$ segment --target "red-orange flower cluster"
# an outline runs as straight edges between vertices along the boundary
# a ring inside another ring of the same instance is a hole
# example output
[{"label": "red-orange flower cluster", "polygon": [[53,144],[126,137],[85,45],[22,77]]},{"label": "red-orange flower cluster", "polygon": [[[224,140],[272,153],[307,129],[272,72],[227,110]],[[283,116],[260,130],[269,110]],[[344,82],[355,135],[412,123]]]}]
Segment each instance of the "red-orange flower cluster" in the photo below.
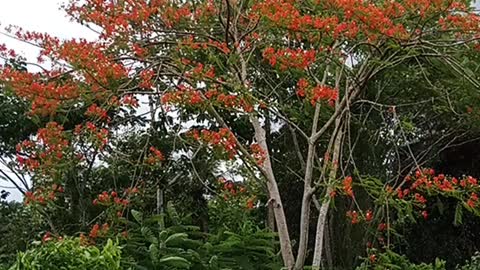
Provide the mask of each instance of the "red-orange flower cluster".
[{"label": "red-orange flower cluster", "polygon": [[224,108],[239,108],[248,113],[252,112],[254,109],[253,105],[250,102],[238,95],[227,94],[221,93],[218,90],[214,89],[210,89],[212,90],[209,90],[205,93],[205,97],[209,100],[213,102],[213,104],[218,105]]},{"label": "red-orange flower cluster", "polygon": [[[336,0],[323,2],[317,1],[318,7],[325,11],[325,14],[332,14],[325,16],[315,16],[301,10],[294,1],[288,0],[267,0],[265,1],[260,1],[252,8],[257,17],[262,17],[277,26],[284,27],[290,31],[300,34],[308,33],[307,37],[314,36],[310,33],[326,34],[334,38],[338,38],[342,36],[348,39],[352,39],[356,38],[361,34],[365,35],[371,40],[376,40],[381,35],[386,35],[392,37],[406,37],[406,31],[403,25],[394,21],[404,15],[406,11],[406,7],[397,2],[390,2],[379,4],[350,0]],[[413,13],[418,11],[413,7],[408,10]]]},{"label": "red-orange flower cluster", "polygon": [[350,210],[346,212],[346,216],[351,219],[351,223],[353,224],[357,224],[359,221],[358,217],[358,213],[354,210],[355,211],[350,211]]},{"label": "red-orange flower cluster", "polygon": [[308,98],[313,106],[318,102],[323,101],[328,101],[329,105],[333,106],[335,101],[338,97],[338,91],[335,89],[324,85],[320,85],[312,87],[306,79],[303,78],[298,81],[297,86],[297,90],[296,92],[299,97],[304,98]]},{"label": "red-orange flower cluster", "polygon": [[188,86],[184,84],[178,85],[178,89],[166,93],[162,96],[161,101],[164,104],[174,104],[191,105],[195,105],[200,104],[203,100],[201,96],[201,92],[192,88],[192,87]]},{"label": "red-orange flower cluster", "polygon": [[220,128],[218,132],[214,131],[206,130],[206,129],[199,131],[195,129],[189,132],[189,136],[190,136],[197,141],[203,142],[215,147],[219,147],[225,151],[228,155],[230,159],[233,159],[237,152],[236,147],[237,145],[236,140],[234,135],[229,129],[225,128]]},{"label": "red-orange flower cluster", "polygon": [[[396,197],[405,201],[408,201],[416,204],[417,208],[424,209],[428,201],[425,197],[428,195],[442,195],[448,197],[452,197],[460,199],[466,207],[473,208],[478,207],[478,194],[480,191],[480,187],[477,179],[471,176],[468,176],[460,180],[454,177],[448,177],[443,174],[436,175],[434,169],[420,169],[415,171],[413,175],[407,175],[404,179],[404,181],[401,186],[396,189]],[[420,213],[426,220],[429,213],[425,210]]]},{"label": "red-orange flower cluster", "polygon": [[152,165],[157,164],[161,162],[165,159],[161,151],[156,148],[153,146],[152,145],[149,149],[150,153],[147,158],[146,161],[148,164]]},{"label": "red-orange flower cluster", "polygon": [[29,191],[26,192],[24,202],[26,205],[39,203],[37,204],[41,205],[45,205],[49,202],[55,201],[57,199],[57,195],[64,192],[64,190],[62,186],[55,184],[53,184],[50,188],[46,189],[42,188],[38,188],[34,191],[33,192]]},{"label": "red-orange flower cluster", "polygon": [[93,239],[97,238],[98,237],[105,236],[108,232],[110,230],[110,226],[108,223],[104,223],[100,228],[100,226],[99,224],[95,224],[92,228],[89,234],[89,237]]},{"label": "red-orange flower cluster", "polygon": [[113,191],[109,193],[105,191],[103,192],[97,196],[98,197],[92,201],[93,205],[106,205],[104,206],[116,205],[126,207],[129,203],[130,202],[126,199],[119,198],[117,192]]},{"label": "red-orange flower cluster", "polygon": [[267,47],[263,52],[263,57],[269,61],[270,65],[275,67],[278,65],[280,69],[284,71],[289,68],[295,68],[303,70],[311,65],[315,61],[316,57],[316,51],[311,49],[309,50],[305,50],[300,48],[296,49],[292,49],[288,48],[284,49],[275,49],[271,47]]},{"label": "red-orange flower cluster", "polygon": [[266,153],[265,151],[259,144],[255,143],[250,146],[252,153],[252,155],[258,165],[263,165],[266,159]]},{"label": "red-orange flower cluster", "polygon": [[100,107],[96,104],[92,104],[92,105],[88,107],[87,112],[86,110],[85,115],[94,118],[104,120],[109,120],[109,117],[106,110],[105,109]]},{"label": "red-orange flower cluster", "polygon": [[46,78],[57,75],[55,73],[43,74],[37,74],[29,73],[24,71],[14,70],[10,68],[5,68],[0,71],[0,80],[12,88],[15,94],[31,102],[31,113],[45,116],[55,114],[58,109],[63,105],[68,103],[78,98],[81,92],[77,85],[73,82],[65,82],[46,80]]},{"label": "red-orange flower cluster", "polygon": [[44,169],[45,172],[59,164],[68,148],[70,143],[67,139],[62,126],[55,122],[48,122],[46,127],[38,130],[35,140],[27,140],[18,145],[17,146],[17,160],[20,165],[26,169],[31,171],[35,171],[38,169]]},{"label": "red-orange flower cluster", "polygon": [[352,185],[352,177],[348,176],[343,181],[343,189],[346,195],[353,198],[354,196]]}]

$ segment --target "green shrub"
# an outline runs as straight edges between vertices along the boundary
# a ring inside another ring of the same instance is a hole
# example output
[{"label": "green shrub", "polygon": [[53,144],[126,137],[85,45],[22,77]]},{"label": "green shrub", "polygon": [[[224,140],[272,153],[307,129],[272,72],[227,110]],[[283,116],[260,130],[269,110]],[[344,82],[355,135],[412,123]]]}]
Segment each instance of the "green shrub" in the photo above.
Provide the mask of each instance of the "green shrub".
[{"label": "green shrub", "polygon": [[9,270],[56,270],[60,269],[65,270],[120,270],[121,251],[117,244],[114,244],[112,240],[108,240],[105,246],[101,250],[94,246],[82,246],[79,239],[67,239],[59,241],[52,241],[24,252],[19,253],[15,264]]},{"label": "green shrub", "polygon": [[394,252],[390,250],[386,250],[386,251],[382,253],[372,254],[369,258],[365,258],[361,265],[355,269],[358,270],[417,270],[446,270],[445,261],[437,259],[433,264],[428,264],[424,263],[416,264],[409,261],[407,257]]},{"label": "green shrub", "polygon": [[456,269],[459,270],[480,270],[480,252],[476,252],[474,256],[472,256],[470,260],[466,262],[466,264],[461,266],[457,266]]},{"label": "green shrub", "polygon": [[38,237],[39,233],[44,229],[43,224],[31,211],[20,203],[16,202],[8,202],[0,198],[0,259],[0,270],[8,269],[15,261],[18,252],[26,250],[29,242],[36,237]]},{"label": "green shrub", "polygon": [[208,234],[200,231],[198,227],[183,224],[172,205],[170,204],[165,215],[145,217],[139,212],[131,210],[136,222],[131,222],[128,238],[124,248],[125,255],[124,260],[124,266],[134,269],[163,270],[184,269],[207,270],[220,270],[224,269],[235,270],[261,270],[280,269],[281,265],[277,257],[276,250],[277,243],[276,234],[260,229],[250,223],[245,223],[241,230],[235,233],[226,230],[222,230],[215,234]]}]

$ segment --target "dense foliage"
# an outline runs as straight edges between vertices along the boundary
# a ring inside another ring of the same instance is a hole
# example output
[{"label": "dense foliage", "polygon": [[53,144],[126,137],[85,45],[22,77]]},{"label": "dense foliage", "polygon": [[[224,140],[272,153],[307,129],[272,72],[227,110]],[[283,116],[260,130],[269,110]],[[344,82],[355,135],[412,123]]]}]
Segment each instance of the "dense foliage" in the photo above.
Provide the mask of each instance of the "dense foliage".
[{"label": "dense foliage", "polygon": [[[165,0],[71,0],[62,7],[72,19],[98,33],[98,40],[62,40],[45,33],[38,33],[11,26],[3,34],[41,48],[36,64],[23,59],[13,50],[0,44],[0,56],[6,60],[0,71],[0,145],[1,157],[0,178],[14,185],[24,196],[24,205],[2,202],[0,213],[5,242],[0,247],[0,263],[16,269],[228,269],[355,269],[450,269],[474,254],[477,247],[471,244],[449,263],[441,251],[423,252],[420,237],[430,235],[429,241],[443,241],[445,224],[452,223],[453,229],[467,232],[480,214],[478,171],[444,158],[450,152],[476,140],[480,127],[478,58],[480,18],[469,1],[432,0],[378,1],[329,0],[310,1],[270,0],[173,1]],[[475,267],[475,258],[465,268]]]},{"label": "dense foliage", "polygon": [[65,239],[57,242],[45,240],[49,241],[42,246],[25,252],[19,253],[16,263],[9,269],[14,270],[38,270],[43,269],[47,270],[60,269],[74,269],[85,270],[89,269],[98,270],[117,270],[121,269],[120,264],[121,252],[118,246],[109,240],[100,251],[97,247],[91,247],[82,246],[79,239]]}]

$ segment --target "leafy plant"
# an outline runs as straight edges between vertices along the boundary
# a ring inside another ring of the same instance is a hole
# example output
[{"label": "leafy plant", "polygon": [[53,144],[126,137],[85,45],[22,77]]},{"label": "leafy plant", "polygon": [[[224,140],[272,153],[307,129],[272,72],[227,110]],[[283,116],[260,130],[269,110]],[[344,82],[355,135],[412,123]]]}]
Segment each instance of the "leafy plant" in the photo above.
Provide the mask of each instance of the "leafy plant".
[{"label": "leafy plant", "polygon": [[373,253],[367,258],[365,258],[361,265],[356,268],[356,270],[384,270],[388,269],[395,270],[395,269],[402,270],[446,270],[445,261],[443,261],[438,259],[437,258],[433,264],[419,263],[421,264],[415,264],[409,261],[407,257],[396,253],[390,250],[386,250],[385,252],[381,253]]},{"label": "leafy plant", "polygon": [[[129,256],[125,263],[131,267],[138,269],[188,269],[192,268],[197,269],[202,265],[199,253],[197,251],[203,244],[198,236],[200,235],[198,227],[192,226],[184,226],[180,224],[181,219],[170,204],[166,215],[156,215],[145,218],[142,213],[132,209],[131,213],[134,218],[135,222],[127,222],[131,227],[125,248]],[[165,223],[166,219],[168,221],[167,228]]]},{"label": "leafy plant", "polygon": [[218,269],[281,269],[281,262],[275,259],[276,257],[275,250],[277,242],[275,233],[260,229],[249,223],[245,223],[241,230],[237,233],[226,231],[221,231],[215,235],[211,236],[206,244],[210,254],[213,254],[212,259],[215,259],[217,264],[221,268],[214,268]]},{"label": "leafy plant", "polygon": [[83,246],[78,238],[73,239],[68,239],[57,241],[51,241],[27,251],[18,254],[16,263],[9,270],[55,270],[59,269],[70,270],[120,270],[121,252],[119,246],[110,239],[102,250],[94,246]]},{"label": "leafy plant", "polygon": [[14,202],[7,202],[0,199],[0,233],[1,237],[0,246],[0,269],[8,268],[16,259],[17,252],[25,250],[27,248],[27,244],[40,233],[44,226],[42,222],[27,208],[23,207],[20,203]]},{"label": "leafy plant", "polygon": [[458,270],[479,270],[480,268],[480,252],[476,252],[474,256],[472,256],[470,260],[465,263],[464,265],[455,267]]},{"label": "leafy plant", "polygon": [[279,269],[282,264],[277,264],[275,251],[276,245],[276,234],[255,227],[252,223],[246,223],[240,232],[236,233],[224,230],[212,235],[200,231],[198,227],[180,224],[181,219],[170,203],[166,214],[145,217],[140,212],[133,210],[132,212],[135,222],[129,223],[132,228],[129,232],[128,240],[125,246],[125,253],[129,255],[125,260],[125,265],[134,269],[150,269],[154,270],[173,269],[202,269],[209,270],[232,269]]}]

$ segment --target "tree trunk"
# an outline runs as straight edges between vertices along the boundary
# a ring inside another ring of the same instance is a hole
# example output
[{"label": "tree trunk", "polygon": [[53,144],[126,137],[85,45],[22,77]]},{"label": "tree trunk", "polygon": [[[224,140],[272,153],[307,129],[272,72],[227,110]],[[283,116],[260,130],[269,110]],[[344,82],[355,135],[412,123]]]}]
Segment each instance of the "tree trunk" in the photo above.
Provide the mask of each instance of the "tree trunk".
[{"label": "tree trunk", "polygon": [[305,171],[304,184],[304,189],[303,194],[300,221],[300,230],[299,245],[297,257],[295,264],[295,269],[300,270],[304,268],[305,261],[308,244],[308,238],[310,222],[311,200],[312,200],[313,190],[311,186],[311,180],[312,182],[314,164],[315,148],[315,142],[312,138],[317,131],[317,127],[320,113],[320,105],[318,102],[316,105],[312,127],[311,133],[311,137],[309,140],[306,165]]},{"label": "tree trunk", "polygon": [[[314,257],[312,265],[312,269],[320,269],[321,261],[322,259],[323,243],[326,220],[329,208],[330,202],[330,192],[332,191],[330,187],[328,187],[323,201],[320,208],[317,223],[315,242]],[[338,131],[335,137],[333,148],[332,168],[330,171],[327,182],[328,185],[335,180],[338,169],[338,165],[343,137],[343,132],[341,127],[340,129],[341,122],[341,118],[336,119],[336,128]]]},{"label": "tree trunk", "polygon": [[[333,269],[333,264],[331,240],[331,232],[332,226],[331,228],[332,223],[332,219],[330,217],[329,221],[327,218],[326,229],[326,230],[324,234],[324,238],[325,244],[324,243],[325,249],[325,255],[327,263],[327,269]],[[328,217],[328,212],[327,215]]]},{"label": "tree trunk", "polygon": [[291,243],[284,210],[282,203],[280,194],[276,180],[272,169],[270,157],[266,140],[266,136],[264,128],[261,125],[257,117],[253,115],[249,118],[255,130],[255,138],[260,147],[264,150],[266,155],[263,167],[267,181],[267,186],[270,199],[269,201],[272,205],[277,227],[281,250],[283,261],[285,266],[289,270],[293,269],[294,264],[294,260]]},{"label": "tree trunk", "polygon": [[328,213],[330,201],[330,198],[329,198],[321,204],[321,206],[317,222],[316,233],[315,243],[314,256],[312,265],[312,269],[318,270],[320,268],[322,257],[323,244],[324,236],[324,231],[325,227],[326,219]]},{"label": "tree trunk", "polygon": [[275,231],[275,218],[274,213],[273,204],[268,204],[267,207],[267,228],[273,232]]},{"label": "tree trunk", "polygon": [[160,188],[160,186],[157,186],[157,193],[156,191],[157,200],[156,211],[157,215],[162,215],[160,221],[159,226],[160,224],[160,228],[162,231],[165,227],[165,223],[163,215],[164,211],[164,196],[163,189]]},{"label": "tree trunk", "polygon": [[[274,207],[272,203],[267,204],[267,228],[271,230],[273,233],[275,230],[275,224]],[[271,136],[270,131],[271,133],[271,127],[270,114],[268,110],[267,110],[264,115],[265,119],[265,136],[266,144],[270,146],[271,140]],[[271,149],[268,149],[269,153],[267,154],[271,155],[272,154],[270,150]]]}]

